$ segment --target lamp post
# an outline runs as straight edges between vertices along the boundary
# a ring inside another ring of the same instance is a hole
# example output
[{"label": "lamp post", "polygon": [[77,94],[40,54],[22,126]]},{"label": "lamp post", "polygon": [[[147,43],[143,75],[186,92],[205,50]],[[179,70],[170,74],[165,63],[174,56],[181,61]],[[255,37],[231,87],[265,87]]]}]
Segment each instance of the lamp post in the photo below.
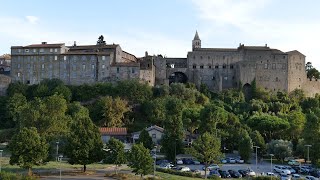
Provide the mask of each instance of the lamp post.
[{"label": "lamp post", "polygon": [[3,150],[0,150],[0,172],[1,172],[2,158],[2,156]]},{"label": "lamp post", "polygon": [[256,170],[258,170],[257,161],[258,161],[257,158],[257,154],[258,148],[261,148],[258,146],[253,146],[254,149],[255,147],[256,160]]},{"label": "lamp post", "polygon": [[270,154],[271,160],[271,171],[270,172],[274,171],[273,170],[272,161],[272,157],[273,159],[274,154]]},{"label": "lamp post", "polygon": [[175,139],[175,158],[174,156],[175,168],[177,166],[176,161],[176,143],[177,139]]},{"label": "lamp post", "polygon": [[307,162],[310,162],[309,155],[309,148],[313,146],[309,144],[304,146],[308,147],[307,148]]},{"label": "lamp post", "polygon": [[56,160],[58,163],[59,158],[58,160],[59,156],[58,157],[59,149],[59,141],[57,141],[56,144]]},{"label": "lamp post", "polygon": [[61,154],[58,158],[58,160],[60,163],[60,180],[61,180],[61,165],[63,156]]},{"label": "lamp post", "polygon": [[155,151],[154,160],[154,176],[153,174],[155,180],[155,178],[156,164],[156,157],[157,159],[156,155],[157,151],[157,146],[154,146]]}]

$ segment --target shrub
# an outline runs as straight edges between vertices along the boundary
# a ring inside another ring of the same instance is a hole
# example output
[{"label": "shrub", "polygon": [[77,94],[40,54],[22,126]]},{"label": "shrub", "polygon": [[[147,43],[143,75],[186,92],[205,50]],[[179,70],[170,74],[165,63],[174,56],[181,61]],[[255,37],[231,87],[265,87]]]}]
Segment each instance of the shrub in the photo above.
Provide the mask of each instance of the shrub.
[{"label": "shrub", "polygon": [[191,172],[183,172],[170,169],[166,169],[158,168],[155,170],[157,171],[170,174],[181,176],[196,178],[197,176],[197,178],[201,178],[202,176],[200,174],[196,174]]},{"label": "shrub", "polygon": [[23,176],[18,174],[6,172],[1,172],[0,175],[0,179],[3,180],[34,180],[38,179],[36,177],[28,176]]},{"label": "shrub", "polygon": [[280,178],[268,176],[256,176],[258,177],[253,177],[252,180],[280,180]]}]

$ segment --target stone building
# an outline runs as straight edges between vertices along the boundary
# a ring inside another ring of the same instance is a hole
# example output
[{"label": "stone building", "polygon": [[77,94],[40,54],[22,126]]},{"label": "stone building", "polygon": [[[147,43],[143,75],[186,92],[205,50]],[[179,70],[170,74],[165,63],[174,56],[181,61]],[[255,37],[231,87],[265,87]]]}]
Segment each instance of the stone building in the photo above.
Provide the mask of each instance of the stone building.
[{"label": "stone building", "polygon": [[[169,84],[173,82],[190,82],[195,83],[198,87],[202,84],[206,84],[208,88],[214,91],[220,91],[224,89],[243,87],[245,89],[250,87],[252,83],[255,79],[257,86],[276,92],[279,91],[290,92],[297,88],[305,90],[307,95],[314,95],[316,91],[308,92],[311,89],[306,89],[306,84],[310,84],[306,76],[305,61],[305,55],[296,50],[288,52],[283,52],[277,49],[274,49],[267,46],[247,46],[240,44],[238,48],[205,48],[201,47],[201,39],[196,31],[192,44],[192,51],[188,52],[187,58],[165,58],[161,56],[156,57],[155,65],[156,75],[155,80],[156,84]],[[316,89],[317,84],[313,84],[313,89]]]},{"label": "stone building", "polygon": [[114,82],[129,79],[140,79],[147,82],[151,85],[154,83],[153,66],[151,62],[149,68],[140,68],[140,60],[133,55],[121,49],[120,45],[116,44],[107,44],[104,42],[102,37],[102,43],[98,43],[95,45],[86,45],[78,46],[75,42],[73,46],[67,46],[63,43],[59,44],[49,44],[45,42],[26,46],[11,46],[12,62],[12,69],[11,76],[13,81],[20,81],[27,84],[38,84],[41,80],[46,79],[58,78],[70,85],[90,84],[98,82]]},{"label": "stone building", "polygon": [[11,55],[7,54],[3,54],[5,55],[0,56],[0,74],[8,74],[10,73],[11,61]]}]

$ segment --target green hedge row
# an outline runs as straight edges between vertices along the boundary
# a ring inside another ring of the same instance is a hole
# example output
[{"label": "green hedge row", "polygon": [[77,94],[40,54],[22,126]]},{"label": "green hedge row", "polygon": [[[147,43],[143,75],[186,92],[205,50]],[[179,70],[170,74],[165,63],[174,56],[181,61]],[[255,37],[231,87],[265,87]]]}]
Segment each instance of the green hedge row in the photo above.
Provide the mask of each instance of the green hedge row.
[{"label": "green hedge row", "polygon": [[202,176],[201,175],[197,173],[187,172],[182,172],[170,169],[156,168],[156,172],[157,171],[170,174],[181,176],[196,178],[202,178]]},{"label": "green hedge row", "polygon": [[35,177],[25,176],[13,173],[5,172],[1,172],[0,175],[0,180],[36,180],[37,178]]}]

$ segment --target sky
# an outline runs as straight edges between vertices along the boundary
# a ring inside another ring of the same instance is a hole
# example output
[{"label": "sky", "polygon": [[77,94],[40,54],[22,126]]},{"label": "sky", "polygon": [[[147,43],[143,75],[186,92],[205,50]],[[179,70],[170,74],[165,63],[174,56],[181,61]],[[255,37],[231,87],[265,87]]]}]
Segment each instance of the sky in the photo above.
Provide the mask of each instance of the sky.
[{"label": "sky", "polygon": [[57,0],[53,1],[33,0],[24,1],[14,0],[0,0],[0,54],[10,53],[10,46],[36,44],[44,41],[50,43],[65,43],[72,46],[75,40],[78,45],[95,44],[99,36],[103,35],[107,43],[121,44],[122,49],[139,57],[144,56],[145,51],[152,55],[162,54],[168,57],[186,57],[187,52],[191,50],[191,42],[197,29],[202,42],[202,47],[219,48],[237,48],[240,43],[255,46],[268,44],[269,47],[279,49],[285,52],[293,50],[297,50],[306,55],[306,62],[311,62],[315,67],[320,68],[320,54],[319,50],[320,36],[320,1],[310,0],[192,0],[95,0],[88,1],[80,0]]}]

